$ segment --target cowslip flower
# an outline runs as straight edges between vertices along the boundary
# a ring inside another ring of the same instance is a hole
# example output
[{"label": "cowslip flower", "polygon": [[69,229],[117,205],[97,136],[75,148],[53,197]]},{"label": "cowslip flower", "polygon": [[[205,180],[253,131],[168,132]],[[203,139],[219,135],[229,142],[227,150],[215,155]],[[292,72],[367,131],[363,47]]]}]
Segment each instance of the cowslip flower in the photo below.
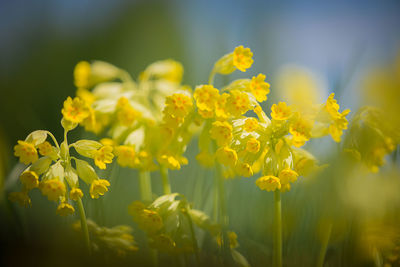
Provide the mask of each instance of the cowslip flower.
[{"label": "cowslip flower", "polygon": [[280,121],[290,119],[288,118],[292,115],[291,108],[284,102],[279,102],[277,106],[277,104],[273,104],[271,108],[271,117],[276,120]]},{"label": "cowslip flower", "polygon": [[62,110],[62,113],[65,119],[71,122],[76,123],[80,123],[90,115],[89,109],[87,105],[84,101],[77,97],[76,96],[73,100],[70,96],[64,102],[64,106]]},{"label": "cowslip flower", "polygon": [[94,179],[90,186],[90,194],[92,198],[96,199],[105,194],[108,190],[108,186],[110,186],[110,184],[107,180],[103,179]]},{"label": "cowslip flower", "polygon": [[28,142],[23,141],[19,140],[17,145],[14,148],[14,155],[18,157],[19,157],[21,162],[27,165],[27,164],[34,163],[37,159],[38,161],[38,156],[37,151],[34,145]]},{"label": "cowslip flower", "polygon": [[281,184],[279,178],[276,177],[271,175],[266,175],[268,176],[263,176],[256,180],[256,184],[261,190],[270,191],[274,191],[281,188]]},{"label": "cowslip flower", "polygon": [[266,76],[262,74],[258,74],[258,76],[254,77],[252,77],[250,85],[250,90],[258,102],[262,102],[267,100],[267,95],[269,94],[270,90],[270,84],[266,82],[265,81]]},{"label": "cowslip flower", "polygon": [[197,87],[196,88],[193,96],[196,101],[196,105],[200,110],[207,111],[213,111],[217,102],[219,98],[219,91],[211,85],[201,85]]},{"label": "cowslip flower", "polygon": [[181,118],[186,116],[190,111],[192,107],[192,101],[190,97],[184,94],[176,93],[166,98],[166,103],[165,109],[167,113],[175,117],[177,117]]},{"label": "cowslip flower", "polygon": [[226,166],[235,166],[236,163],[238,158],[237,155],[236,151],[228,147],[220,147],[216,152],[216,157],[219,163],[220,163]]},{"label": "cowslip flower", "polygon": [[249,68],[250,68],[253,62],[252,55],[253,57],[253,54],[250,49],[251,48],[244,48],[243,46],[239,46],[237,47],[236,47],[233,53],[233,65],[239,70],[243,72],[244,72]]},{"label": "cowslip flower", "polygon": [[236,117],[242,115],[252,108],[252,106],[250,102],[248,94],[244,92],[242,92],[238,90],[231,90],[226,102],[226,108],[229,113]]},{"label": "cowslip flower", "polygon": [[212,129],[211,127],[210,132],[211,138],[212,138],[216,140],[218,146],[222,146],[230,143],[232,139],[233,135],[232,134],[232,125],[225,121],[221,122],[222,121],[216,121],[212,123]]},{"label": "cowslip flower", "polygon": [[118,145],[115,149],[115,154],[117,157],[117,161],[120,166],[125,167],[135,168],[135,163],[137,159],[135,149],[133,146],[123,145],[119,146]]},{"label": "cowslip flower", "polygon": [[106,164],[111,163],[114,156],[112,153],[113,149],[113,147],[109,146],[103,146],[97,150],[94,154],[94,159],[95,165],[99,167],[100,169],[104,169],[106,168]]}]

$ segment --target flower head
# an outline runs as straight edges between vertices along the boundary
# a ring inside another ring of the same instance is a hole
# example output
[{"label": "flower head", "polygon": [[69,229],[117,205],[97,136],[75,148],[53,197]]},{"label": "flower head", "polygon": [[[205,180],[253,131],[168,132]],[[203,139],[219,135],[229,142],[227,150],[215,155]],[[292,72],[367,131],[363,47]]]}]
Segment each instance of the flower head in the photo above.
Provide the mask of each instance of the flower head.
[{"label": "flower head", "polygon": [[231,114],[236,117],[242,115],[252,108],[249,98],[249,97],[246,93],[235,89],[235,90],[230,91],[230,95],[227,99],[226,106],[227,111]]},{"label": "flower head", "polygon": [[256,185],[262,190],[270,191],[274,191],[281,188],[281,184],[279,178],[276,177],[271,175],[267,175],[267,176],[260,177],[260,178],[256,180]]},{"label": "flower head", "polygon": [[20,175],[20,179],[22,183],[25,187],[26,189],[30,190],[34,188],[38,187],[39,183],[39,178],[37,174],[33,171],[25,171]]},{"label": "flower head", "polygon": [[197,104],[198,109],[206,111],[213,111],[215,108],[216,102],[218,101],[219,97],[219,91],[211,85],[201,85],[196,88],[193,96],[196,101],[196,106]]},{"label": "flower head", "polygon": [[71,190],[69,196],[71,197],[69,198],[75,201],[79,201],[78,200],[83,197],[83,193],[80,188],[75,187],[72,189]]},{"label": "flower head", "polygon": [[165,103],[165,111],[169,114],[175,117],[182,118],[186,116],[190,111],[193,105],[190,97],[184,94],[176,93],[172,95],[167,97]]},{"label": "flower head", "polygon": [[74,82],[76,87],[81,88],[88,88],[89,86],[89,80],[91,72],[91,67],[89,62],[85,61],[81,61],[75,66],[74,73]]},{"label": "flower head", "polygon": [[231,141],[233,136],[232,133],[232,125],[229,123],[225,121],[223,122],[219,121],[215,121],[212,125],[212,127],[210,131],[211,138],[215,139],[217,143],[218,146],[228,145]]},{"label": "flower head", "polygon": [[260,149],[260,143],[257,139],[252,137],[252,138],[249,139],[246,144],[246,151],[250,152],[251,153],[257,153]]},{"label": "flower head", "polygon": [[39,153],[44,156],[47,156],[53,153],[53,148],[51,144],[47,141],[44,142],[38,145]]},{"label": "flower head", "polygon": [[136,155],[136,154],[135,150],[133,146],[123,145],[122,145],[115,148],[115,154],[117,157],[117,161],[119,165],[123,167],[128,167],[126,166],[133,168],[135,167]]},{"label": "flower head", "polygon": [[253,171],[251,166],[250,165],[250,164],[242,162],[238,162],[235,167],[235,169],[236,173],[240,176],[246,177],[250,177],[253,176]]},{"label": "flower head", "polygon": [[295,182],[297,180],[298,174],[294,170],[288,169],[283,169],[279,174],[279,178],[282,185],[285,184],[287,184],[291,182]]},{"label": "flower head", "polygon": [[28,142],[23,141],[19,140],[17,145],[15,146],[14,147],[14,155],[18,157],[19,157],[21,162],[27,165],[28,164],[33,163],[38,160],[38,156],[37,151],[34,145]]},{"label": "flower head", "polygon": [[253,77],[252,77],[250,85],[250,90],[258,102],[262,102],[267,100],[267,95],[269,94],[270,90],[269,91],[270,85],[270,84],[266,82],[265,81],[266,76],[262,74],[257,75],[259,76]]},{"label": "flower head", "polygon": [[73,100],[70,96],[64,102],[64,107],[63,105],[62,113],[65,119],[71,122],[76,123],[80,123],[90,115],[89,107],[87,105],[84,101],[77,97],[76,96]]},{"label": "flower head", "polygon": [[100,195],[104,195],[108,190],[108,186],[110,186],[110,184],[107,180],[103,179],[96,179],[91,183],[90,190],[90,194],[93,199],[95,199],[99,198]]},{"label": "flower head", "polygon": [[39,186],[40,189],[43,195],[47,196],[48,200],[53,201],[58,201],[60,197],[65,195],[66,191],[66,188],[64,183],[63,183],[58,179],[49,179],[51,180],[46,180],[41,182]]},{"label": "flower head", "polygon": [[276,120],[287,120],[292,115],[291,108],[284,102],[279,102],[278,105],[274,104],[273,105],[271,108],[271,117]]},{"label": "flower head", "polygon": [[233,53],[233,65],[238,69],[243,72],[244,72],[249,68],[250,68],[253,62],[252,55],[253,57],[253,54],[250,49],[251,48],[244,48],[243,46],[239,46],[237,47],[236,47]]},{"label": "flower head", "polygon": [[248,117],[245,121],[244,127],[243,127],[246,132],[252,132],[257,130],[259,125],[258,122],[259,121],[255,118],[251,117],[249,119]]},{"label": "flower head", "polygon": [[57,208],[56,213],[57,214],[61,216],[66,216],[74,214],[75,210],[73,206],[67,203],[63,202],[62,203],[61,202]]},{"label": "flower head", "polygon": [[114,156],[112,153],[113,147],[109,146],[103,146],[97,150],[94,154],[94,159],[95,165],[99,167],[101,169],[105,169],[106,167],[106,163],[111,163]]},{"label": "flower head", "polygon": [[226,166],[235,166],[236,163],[238,158],[236,151],[228,147],[222,147],[217,150],[216,155],[218,162]]}]

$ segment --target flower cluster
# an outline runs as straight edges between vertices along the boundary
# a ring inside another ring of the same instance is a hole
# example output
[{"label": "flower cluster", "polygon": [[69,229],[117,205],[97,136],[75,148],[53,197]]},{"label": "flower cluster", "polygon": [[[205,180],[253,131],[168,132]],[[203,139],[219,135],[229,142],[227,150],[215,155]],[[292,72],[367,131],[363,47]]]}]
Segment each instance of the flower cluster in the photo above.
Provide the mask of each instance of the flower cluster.
[{"label": "flower cluster", "polygon": [[[87,130],[100,134],[105,131],[109,138],[101,139],[102,143],[113,146],[118,164],[122,166],[148,171],[156,170],[160,166],[175,170],[180,168],[182,164],[187,164],[187,159],[182,156],[191,137],[189,129],[191,121],[184,119],[192,113],[191,91],[189,87],[181,85],[183,73],[183,68],[181,64],[172,60],[157,61],[150,65],[140,74],[138,80],[134,81],[127,72],[103,62],[96,61],[91,64],[87,62],[79,62],[75,69],[75,84],[78,88],[77,97],[70,101],[77,102],[80,108],[73,109],[65,107],[65,114],[83,118],[79,122]],[[78,109],[78,114],[73,114]]]},{"label": "flower cluster", "polygon": [[332,93],[324,104],[308,104],[306,108],[293,105],[289,105],[285,102],[280,102],[272,105],[269,118],[260,105],[266,100],[270,90],[270,84],[265,81],[266,77],[263,73],[248,79],[241,79],[235,80],[219,90],[213,84],[215,74],[230,74],[236,69],[245,72],[253,62],[251,49],[240,46],[235,49],[233,53],[227,54],[217,61],[211,73],[209,83],[197,86],[193,94],[196,111],[201,119],[202,130],[199,139],[200,152],[196,158],[203,166],[212,167],[215,161],[222,165],[225,177],[232,177],[236,176],[249,177],[260,171],[263,176],[257,180],[256,184],[261,190],[273,191],[277,189],[284,191],[290,189],[290,184],[296,181],[299,175],[305,175],[316,163],[314,157],[301,148],[309,139],[330,135],[334,141],[340,142],[341,137],[348,124],[346,117],[351,110],[339,111],[339,106]]},{"label": "flower cluster", "polygon": [[[79,186],[79,178],[90,186],[90,197],[96,198],[108,191],[110,184],[107,180],[99,178],[94,169],[87,161],[70,156],[70,148],[74,147],[80,155],[93,159],[96,166],[102,169],[106,169],[106,164],[111,163],[113,158],[112,147],[104,145],[98,142],[90,140],[80,140],[72,144],[68,144],[67,133],[77,126],[78,120],[83,113],[77,105],[75,108],[64,108],[62,112],[64,115],[62,122],[65,131],[64,140],[60,145],[52,134],[48,131],[40,130],[35,131],[28,135],[24,141],[20,140],[14,148],[15,154],[24,165],[30,165],[20,174],[20,180],[23,186],[20,192],[11,192],[8,198],[12,201],[17,202],[23,206],[31,206],[31,200],[27,192],[35,188],[39,188],[43,195],[47,197],[49,201],[54,201],[59,203],[56,213],[62,216],[73,214],[75,210],[68,200],[79,201],[83,197],[83,193]],[[79,100],[74,102],[69,97],[64,103],[64,107],[78,103]],[[49,135],[52,138],[53,146],[47,139]],[[73,160],[76,166],[71,165]]]}]

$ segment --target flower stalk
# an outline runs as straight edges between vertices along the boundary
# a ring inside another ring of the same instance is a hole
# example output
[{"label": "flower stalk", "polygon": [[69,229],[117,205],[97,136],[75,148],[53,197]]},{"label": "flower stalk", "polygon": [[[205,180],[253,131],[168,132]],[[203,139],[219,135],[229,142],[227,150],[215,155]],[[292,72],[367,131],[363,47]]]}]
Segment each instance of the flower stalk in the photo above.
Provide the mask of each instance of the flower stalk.
[{"label": "flower stalk", "polygon": [[275,219],[274,226],[274,245],[273,250],[274,254],[273,259],[273,266],[276,267],[281,267],[282,265],[282,227],[281,206],[281,194],[280,190],[275,190],[274,193],[274,221]]}]

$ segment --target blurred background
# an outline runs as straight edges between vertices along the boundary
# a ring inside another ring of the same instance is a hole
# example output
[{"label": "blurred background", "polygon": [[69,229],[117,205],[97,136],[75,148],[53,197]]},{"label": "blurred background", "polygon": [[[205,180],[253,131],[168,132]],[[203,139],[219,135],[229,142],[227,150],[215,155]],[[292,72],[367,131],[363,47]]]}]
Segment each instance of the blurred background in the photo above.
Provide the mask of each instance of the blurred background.
[{"label": "blurred background", "polygon": [[[360,94],[362,82],[372,68],[393,63],[400,50],[400,1],[301,1],[291,0],[273,1],[207,0],[197,1],[185,0],[158,1],[54,0],[14,1],[0,0],[0,179],[7,186],[6,178],[22,170],[13,168],[18,161],[13,155],[13,145],[35,129],[49,129],[59,139],[63,136],[60,124],[62,104],[66,97],[75,95],[72,75],[75,64],[81,60],[104,60],[126,70],[135,78],[148,65],[157,60],[171,58],[181,62],[185,68],[184,83],[193,86],[206,82],[214,61],[239,45],[250,47],[254,54],[255,63],[248,73],[233,74],[236,78],[265,73],[271,85],[271,92],[265,108],[280,100],[279,89],[274,83],[284,67],[296,65],[315,76],[322,100],[335,91],[341,107],[356,110],[361,105]],[[230,227],[237,232],[242,254],[255,266],[261,264],[259,259],[272,257],[270,253],[272,236],[263,222],[272,216],[272,196],[254,187],[254,181],[238,180],[227,184],[230,219]],[[326,179],[315,183],[300,185],[286,195],[284,217],[295,234],[284,241],[284,257],[288,266],[312,266],[312,258],[319,250],[318,236],[312,231],[320,225],[318,214],[327,208],[318,201],[332,191]],[[37,193],[32,209],[13,209],[17,217],[25,217],[18,222],[8,218],[2,219],[2,245],[8,245],[6,264],[23,250],[35,249],[27,255],[43,255],[43,249],[60,240],[60,225],[67,228],[70,223],[54,215],[54,206]],[[110,202],[105,214],[90,214],[89,217],[109,217],[100,222],[105,225],[132,224],[129,215],[115,210],[124,211],[126,206],[138,196],[135,180],[124,177],[125,170],[118,170],[124,185],[114,184],[109,193]],[[343,230],[337,230],[337,243],[327,254],[331,259],[330,266],[364,266],[370,264],[351,258],[354,238],[341,239],[341,235],[351,236],[354,232],[348,233],[348,220],[343,220]],[[207,195],[212,179],[198,184],[199,167],[185,167],[182,171],[171,173],[173,190],[185,193],[190,201],[195,201],[193,187],[199,185]],[[195,165],[196,145],[188,148],[187,157]],[[198,207],[209,212],[208,203],[195,203]],[[332,157],[321,152],[312,151],[323,159]],[[379,199],[375,192],[363,197],[368,200],[373,196]],[[398,172],[387,171],[398,180]],[[122,194],[129,195],[123,199],[115,197]],[[258,205],[256,210],[245,206]],[[12,190],[14,185],[8,185],[7,191]],[[311,143],[310,148],[322,145]],[[366,203],[356,198],[355,203]],[[297,265],[288,259],[297,259]]]}]

